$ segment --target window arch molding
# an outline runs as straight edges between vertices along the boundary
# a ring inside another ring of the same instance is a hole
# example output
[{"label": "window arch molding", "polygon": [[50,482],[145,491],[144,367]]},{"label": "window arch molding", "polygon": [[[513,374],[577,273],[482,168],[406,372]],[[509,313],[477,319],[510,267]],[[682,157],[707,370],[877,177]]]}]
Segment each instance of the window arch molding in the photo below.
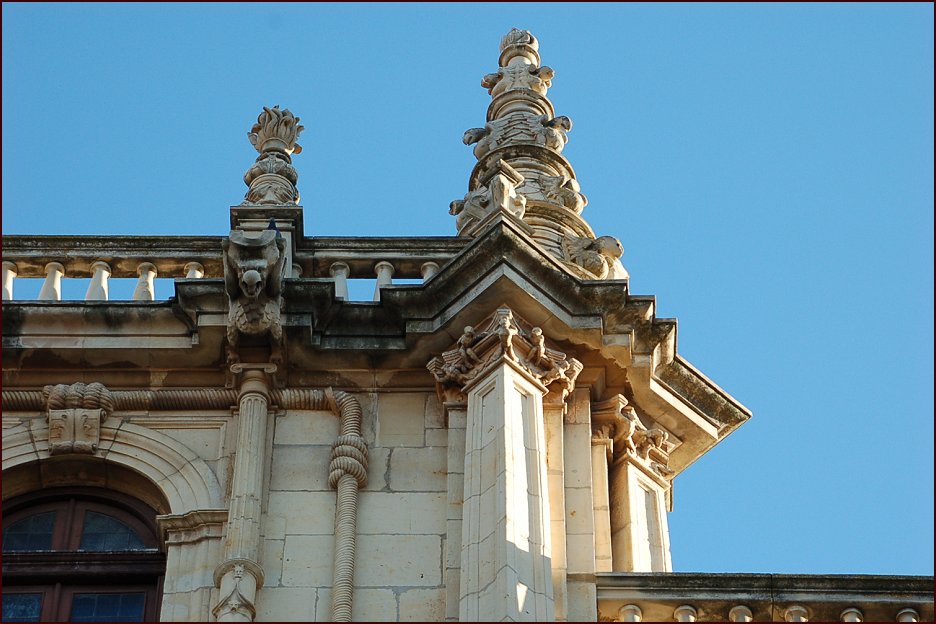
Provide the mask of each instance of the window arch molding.
[{"label": "window arch molding", "polygon": [[[4,432],[3,464],[4,504],[8,497],[51,486],[61,485],[64,479],[70,484],[106,485],[99,479],[81,477],[81,473],[97,475],[108,469],[94,466],[98,462],[129,469],[156,485],[168,509],[157,509],[162,513],[182,514],[195,510],[225,508],[223,493],[217,478],[206,462],[184,444],[165,434],[139,425],[115,422],[114,425],[104,424],[101,429],[100,456],[63,456],[59,465],[59,457],[51,457],[48,448],[48,427],[31,427],[25,423]],[[77,469],[69,471],[54,469],[66,462],[74,462]],[[22,479],[8,478],[8,472],[15,469]],[[50,470],[55,473],[51,478],[48,474]]]}]

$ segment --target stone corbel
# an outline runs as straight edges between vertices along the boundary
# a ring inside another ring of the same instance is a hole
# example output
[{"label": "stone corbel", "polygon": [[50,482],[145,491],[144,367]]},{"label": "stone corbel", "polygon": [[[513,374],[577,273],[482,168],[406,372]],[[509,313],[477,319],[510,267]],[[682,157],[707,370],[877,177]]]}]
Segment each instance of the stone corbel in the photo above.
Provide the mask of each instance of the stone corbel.
[{"label": "stone corbel", "polygon": [[51,455],[75,453],[82,454],[93,454],[97,451],[100,440],[100,429],[102,424],[114,409],[114,401],[109,390],[100,383],[76,383],[71,385],[46,386],[43,390],[49,427],[49,451]]}]

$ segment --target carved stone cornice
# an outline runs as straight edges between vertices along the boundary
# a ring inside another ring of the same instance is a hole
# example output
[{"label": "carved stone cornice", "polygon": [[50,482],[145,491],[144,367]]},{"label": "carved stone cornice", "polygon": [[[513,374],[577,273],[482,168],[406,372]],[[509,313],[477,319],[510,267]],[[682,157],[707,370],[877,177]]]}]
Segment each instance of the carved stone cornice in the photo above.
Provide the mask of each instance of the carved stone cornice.
[{"label": "carved stone cornice", "polygon": [[491,367],[504,359],[552,393],[556,392],[563,402],[574,387],[575,380],[583,367],[579,361],[560,351],[547,347],[542,330],[538,327],[527,328],[527,324],[517,319],[509,308],[499,308],[483,325],[481,331],[467,325],[454,348],[431,360],[426,366],[436,379],[441,399],[445,402],[459,402],[465,388],[478,379],[482,378]]}]

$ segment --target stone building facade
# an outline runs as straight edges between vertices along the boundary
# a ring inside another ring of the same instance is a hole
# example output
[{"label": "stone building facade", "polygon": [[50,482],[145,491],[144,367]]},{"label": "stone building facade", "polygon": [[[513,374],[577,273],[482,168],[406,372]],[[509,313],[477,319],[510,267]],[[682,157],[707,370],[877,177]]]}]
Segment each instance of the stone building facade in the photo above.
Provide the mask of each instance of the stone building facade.
[{"label": "stone building facade", "polygon": [[[9,236],[3,240],[3,403],[4,619],[139,618],[169,621],[492,621],[788,620],[820,619],[914,621],[933,618],[932,578],[672,574],[667,525],[673,479],[750,417],[750,412],[676,353],[676,321],[656,317],[654,298],[630,293],[619,240],[593,231],[582,215],[587,202],[562,151],[573,122],[555,111],[546,94],[555,72],[540,62],[537,39],[515,28],[502,39],[497,71],[481,79],[491,96],[485,124],[463,134],[478,160],[469,177],[469,193],[450,204],[458,236],[427,238],[328,238],[305,235],[294,160],[302,127],[291,111],[265,107],[248,135],[259,156],[244,176],[248,189],[243,203],[231,208],[227,235],[200,238]],[[62,301],[61,281],[75,276],[92,279],[84,301]],[[109,278],[137,278],[131,301],[109,299]],[[348,281],[377,277],[373,301],[352,301]],[[43,278],[38,301],[16,299],[16,278]],[[174,278],[174,297],[154,300],[156,278]]]}]

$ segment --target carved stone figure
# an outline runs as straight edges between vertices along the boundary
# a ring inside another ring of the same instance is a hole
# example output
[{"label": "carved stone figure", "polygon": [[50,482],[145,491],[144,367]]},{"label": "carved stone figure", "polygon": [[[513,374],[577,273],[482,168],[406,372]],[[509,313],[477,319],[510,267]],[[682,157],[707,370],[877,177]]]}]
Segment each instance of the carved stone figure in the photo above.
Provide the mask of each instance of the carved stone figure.
[{"label": "carved stone figure", "polygon": [[229,237],[222,242],[224,253],[224,276],[226,289],[229,299],[229,308],[227,329],[228,359],[230,363],[238,362],[237,347],[241,334],[253,336],[269,335],[271,347],[271,360],[275,363],[281,361],[282,328],[280,314],[282,303],[281,291],[285,258],[285,240],[276,229],[266,229],[257,237],[249,237],[244,231],[232,230]]},{"label": "carved stone figure", "polygon": [[110,392],[104,385],[95,382],[87,385],[80,383],[69,385],[46,386],[43,391],[46,399],[49,427],[49,449],[51,455],[71,453],[93,454],[97,449],[100,442],[100,426],[113,410],[114,402]]},{"label": "carved stone figure", "polygon": [[616,238],[608,236],[603,236],[593,240],[585,237],[565,236],[562,242],[563,251],[567,260],[581,267],[594,275],[598,279],[604,279],[611,273],[615,263],[623,254],[623,248]]},{"label": "carved stone figure", "polygon": [[480,187],[464,195],[464,199],[453,201],[450,205],[450,214],[457,216],[456,223],[460,234],[471,233],[472,226],[483,221],[489,216],[498,211],[504,211],[522,220],[526,207],[526,198],[516,192],[516,187],[523,183],[523,176],[504,161],[498,161]]},{"label": "carved stone figure", "polygon": [[574,179],[564,175],[562,176],[542,176],[537,179],[546,199],[556,203],[577,213],[581,212],[587,204],[587,199],[580,191],[580,184]]},{"label": "carved stone figure", "polygon": [[552,391],[559,392],[563,401],[574,388],[574,383],[583,366],[579,361],[547,346],[541,329],[536,327],[526,331],[518,324],[509,308],[501,308],[496,311],[482,332],[468,325],[457,342],[456,347],[431,360],[427,365],[439,384],[441,395],[453,388],[460,388],[483,372],[492,362],[501,357],[511,359]]},{"label": "carved stone figure", "polygon": [[302,148],[296,142],[299,134],[304,128],[299,123],[299,118],[294,116],[288,109],[281,110],[276,105],[272,109],[265,107],[248,134],[248,139],[260,154],[252,167],[245,173],[244,180],[249,187],[243,204],[298,204],[299,196],[296,186],[298,175],[291,163],[291,154],[301,152]]}]

